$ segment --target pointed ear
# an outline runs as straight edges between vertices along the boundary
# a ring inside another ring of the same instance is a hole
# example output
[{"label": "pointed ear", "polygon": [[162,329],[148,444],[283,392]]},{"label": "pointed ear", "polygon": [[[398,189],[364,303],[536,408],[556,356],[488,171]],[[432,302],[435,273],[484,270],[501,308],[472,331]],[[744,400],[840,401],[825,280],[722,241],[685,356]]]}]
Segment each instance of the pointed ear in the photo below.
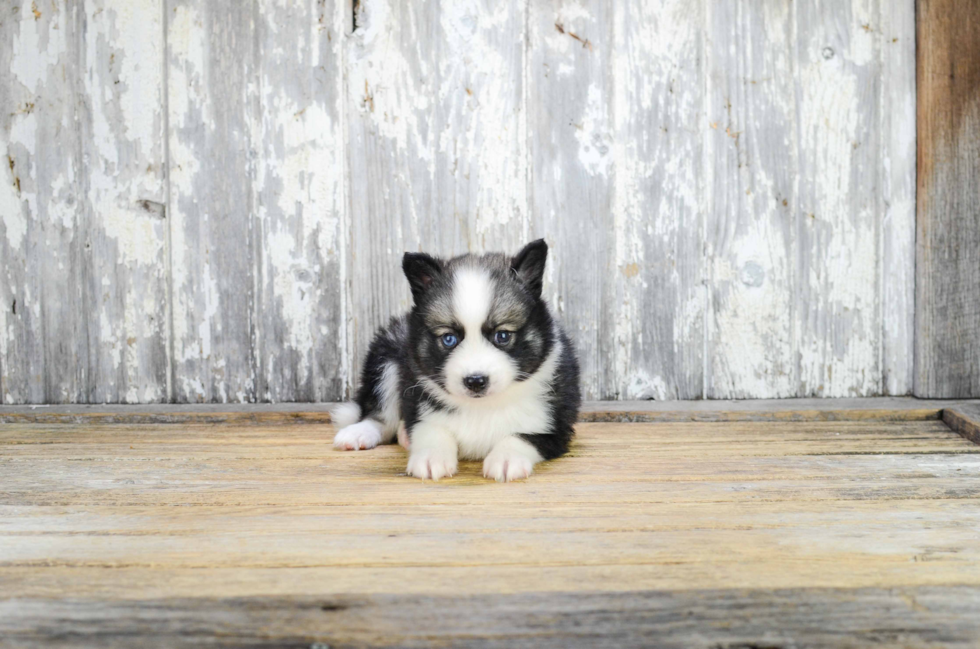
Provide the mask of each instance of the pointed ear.
[{"label": "pointed ear", "polygon": [[403,257],[402,268],[411,286],[414,302],[418,303],[421,297],[432,283],[442,272],[442,265],[439,260],[425,253],[414,253],[406,252]]},{"label": "pointed ear", "polygon": [[542,292],[544,272],[547,258],[548,246],[544,239],[539,239],[528,244],[512,259],[511,266],[513,271],[520,282],[525,285],[535,298],[540,298]]}]

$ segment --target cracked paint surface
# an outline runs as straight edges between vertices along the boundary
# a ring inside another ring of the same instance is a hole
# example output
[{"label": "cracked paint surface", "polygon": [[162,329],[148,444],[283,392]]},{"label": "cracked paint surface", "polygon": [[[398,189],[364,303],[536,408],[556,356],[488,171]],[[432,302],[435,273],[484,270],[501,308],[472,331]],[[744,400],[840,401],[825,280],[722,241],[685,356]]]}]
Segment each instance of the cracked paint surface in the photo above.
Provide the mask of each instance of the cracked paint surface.
[{"label": "cracked paint surface", "polygon": [[0,394],[3,403],[82,402],[232,402],[337,400],[350,395],[373,329],[410,305],[399,261],[405,249],[444,255],[517,248],[540,235],[552,244],[545,297],[565,323],[581,355],[586,398],[671,399],[906,394],[912,383],[915,164],[914,5],[860,0],[839,3],[563,0],[558,3],[360,0],[355,32],[346,3],[330,1],[95,0],[83,3],[13,3],[0,18]]}]

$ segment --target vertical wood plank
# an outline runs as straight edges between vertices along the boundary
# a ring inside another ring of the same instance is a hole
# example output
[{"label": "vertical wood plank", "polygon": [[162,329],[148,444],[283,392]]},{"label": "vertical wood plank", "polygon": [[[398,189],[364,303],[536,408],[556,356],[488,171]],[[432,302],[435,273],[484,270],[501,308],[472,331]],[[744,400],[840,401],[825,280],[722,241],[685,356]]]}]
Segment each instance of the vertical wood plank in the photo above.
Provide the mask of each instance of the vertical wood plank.
[{"label": "vertical wood plank", "polygon": [[527,168],[527,130],[525,100],[526,1],[521,0],[452,0],[439,3],[438,39],[434,45],[432,67],[438,74],[438,93],[434,108],[435,152],[433,158],[438,220],[426,220],[426,226],[436,231],[422,237],[432,236],[457,221],[465,251],[477,252],[500,251],[515,253],[528,241]]},{"label": "vertical wood plank", "polygon": [[85,3],[19,3],[5,8],[3,29],[11,38],[4,38],[3,131],[7,181],[0,195],[4,219],[3,302],[10,306],[0,321],[4,403],[127,402],[163,400],[166,394],[166,287],[164,265],[162,58],[161,8],[158,0],[125,2],[94,1]]},{"label": "vertical wood plank", "polygon": [[168,0],[168,69],[169,161],[172,262],[174,398],[180,402],[250,402],[258,398],[253,340],[255,333],[255,268],[257,249],[253,211],[254,162],[251,121],[256,107],[255,84],[254,4],[235,1]]},{"label": "vertical wood plank", "polygon": [[793,221],[797,203],[796,116],[792,3],[763,3],[741,0],[728,3],[709,3],[706,26],[708,107],[705,133],[708,163],[706,244],[712,296],[709,317],[707,398],[791,397],[797,394],[797,360],[794,319],[796,242]]},{"label": "vertical wood plank", "polygon": [[880,1],[881,106],[881,186],[882,236],[881,259],[882,274],[880,294],[881,304],[883,393],[890,395],[905,395],[912,391],[914,362],[915,260],[916,99],[915,86],[915,0],[898,0],[887,2]]},{"label": "vertical wood plank", "polygon": [[[73,15],[63,7],[34,16],[27,1],[4,5],[0,19],[0,127],[0,215],[0,271],[3,275],[0,284],[0,397],[4,403],[38,403],[67,401],[79,393],[74,368],[52,359],[64,371],[55,385],[48,384],[46,357],[49,353],[46,334],[63,335],[60,343],[72,348],[76,340],[66,323],[56,321],[65,314],[52,311],[47,294],[63,294],[66,307],[75,300],[74,291],[67,290],[66,281],[72,271],[71,240],[76,223],[75,211],[65,200],[75,193],[75,136],[71,85],[74,60],[72,49]],[[42,325],[51,318],[49,332]],[[51,191],[57,181],[59,190]]]},{"label": "vertical wood plank", "polygon": [[[606,207],[597,204],[596,227],[611,230],[608,236],[612,249],[609,259],[598,258],[594,267],[585,269],[603,279],[601,300],[595,305],[601,327],[597,368],[600,389],[593,395],[602,398],[654,399],[687,399],[703,397],[703,381],[705,297],[702,205],[704,172],[702,145],[705,126],[703,46],[705,36],[702,24],[706,3],[685,1],[615,2],[614,38],[597,41],[594,50],[611,50],[611,56],[605,60],[613,87],[613,141],[610,148],[616,163],[609,166],[613,196],[608,219],[602,212]],[[583,227],[580,239],[566,240],[570,247],[559,251],[570,262],[603,238]],[[580,303],[571,291],[565,313],[574,312]],[[559,218],[583,218],[574,208]],[[564,160],[569,168],[582,160],[578,149],[579,160]]]},{"label": "vertical wood plank", "polygon": [[347,78],[351,223],[349,257],[350,307],[348,327],[354,379],[375,328],[410,306],[410,293],[401,271],[401,254],[407,250],[422,250],[439,255],[518,248],[527,234],[527,216],[524,106],[524,2],[492,2],[455,0],[441,3],[408,3],[389,0],[363,0],[358,3],[357,30],[349,40]]},{"label": "vertical wood plank", "polygon": [[347,53],[347,91],[348,151],[351,230],[348,235],[350,308],[348,315],[348,351],[352,365],[351,388],[356,387],[363,359],[375,329],[410,306],[410,296],[399,266],[402,252],[423,248],[434,254],[450,254],[463,248],[457,219],[450,220],[440,231],[430,225],[441,221],[432,211],[438,207],[432,196],[434,181],[432,167],[434,133],[431,102],[439,87],[430,50],[435,39],[436,4],[430,3],[428,13],[412,3],[364,0],[357,4],[356,29],[350,37]]},{"label": "vertical wood plank", "polygon": [[86,100],[79,104],[78,122],[81,133],[81,167],[84,171],[83,242],[82,291],[85,301],[84,311],[70,315],[72,321],[85,320],[89,353],[86,391],[80,400],[87,402],[159,402],[167,400],[167,337],[169,333],[167,310],[164,95],[163,75],[164,55],[163,10],[161,0],[91,0],[84,3],[84,16],[80,16],[84,41],[80,91]]},{"label": "vertical wood plank", "polygon": [[841,397],[880,394],[882,381],[880,352],[881,338],[879,287],[880,195],[879,71],[877,7],[876,0],[853,0],[841,3],[796,2],[796,61],[798,120],[798,205],[795,217],[798,245],[796,322],[800,369],[799,396]]},{"label": "vertical wood plank", "polygon": [[914,393],[921,397],[959,398],[980,396],[980,182],[980,1],[920,0],[917,4],[917,58],[918,144]]},{"label": "vertical wood plank", "polygon": [[[80,58],[84,47],[81,29],[84,13],[82,6],[59,5],[56,10],[35,12],[26,1],[21,8],[21,14],[39,24],[47,18],[47,31],[63,49],[53,68],[48,66],[43,91],[37,98],[47,111],[39,115],[36,147],[32,152],[35,167],[33,190],[36,194],[36,236],[30,253],[35,254],[41,249],[39,304],[40,323],[44,351],[40,377],[43,385],[43,402],[83,402],[87,393],[90,355],[88,329],[92,322],[91,318],[79,318],[78,314],[85,313],[87,299],[83,292],[85,283],[77,281],[85,275],[85,232],[82,196],[87,193],[85,189],[82,138],[77,107],[74,100],[81,92]],[[52,34],[63,29],[63,35]]]},{"label": "vertical wood plank", "polygon": [[342,399],[347,378],[342,257],[346,228],[344,132],[342,126],[343,81],[340,50],[346,31],[344,1],[295,3],[288,0],[260,0],[255,17],[257,109],[250,126],[255,157],[253,190],[257,258],[256,333],[257,377],[256,398],[261,401],[326,401]]},{"label": "vertical wood plank", "polygon": [[555,250],[546,274],[553,310],[566,327],[579,354],[584,399],[600,398],[606,394],[601,376],[606,359],[601,338],[610,321],[605,316],[604,292],[611,268],[610,250],[614,225],[611,209],[615,168],[614,155],[613,81],[611,63],[614,42],[612,6],[599,0],[581,3],[556,0],[529,3],[528,116],[532,222],[533,235],[547,238]]},{"label": "vertical wood plank", "polygon": [[255,3],[171,2],[168,17],[171,187],[173,260],[175,397],[179,401],[302,401],[340,399],[345,381],[342,250],[345,212],[341,53],[345,9],[344,2],[310,2],[300,5],[265,0]]}]

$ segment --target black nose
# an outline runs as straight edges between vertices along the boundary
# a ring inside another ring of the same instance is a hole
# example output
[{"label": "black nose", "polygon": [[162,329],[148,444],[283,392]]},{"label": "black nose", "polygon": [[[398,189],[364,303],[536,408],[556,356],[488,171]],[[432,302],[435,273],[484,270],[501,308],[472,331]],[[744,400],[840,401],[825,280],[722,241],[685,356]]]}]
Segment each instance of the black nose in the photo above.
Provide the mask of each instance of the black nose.
[{"label": "black nose", "polygon": [[488,377],[484,375],[472,375],[464,378],[463,381],[464,386],[473,393],[480,393],[484,391],[488,384]]}]

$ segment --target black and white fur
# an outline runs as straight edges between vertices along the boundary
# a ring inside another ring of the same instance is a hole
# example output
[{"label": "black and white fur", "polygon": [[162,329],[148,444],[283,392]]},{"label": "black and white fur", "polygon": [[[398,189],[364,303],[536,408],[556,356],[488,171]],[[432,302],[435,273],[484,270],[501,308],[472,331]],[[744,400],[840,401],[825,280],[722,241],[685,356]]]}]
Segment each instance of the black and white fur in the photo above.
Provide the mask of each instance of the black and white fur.
[{"label": "black and white fur", "polygon": [[423,253],[405,253],[402,264],[415,301],[412,310],[378,331],[368,351],[356,400],[335,410],[334,421],[339,429],[333,445],[340,450],[367,449],[399,439],[409,450],[408,475],[435,480],[456,474],[458,459],[484,459],[483,475],[501,482],[529,477],[536,463],[562,455],[567,451],[580,404],[579,371],[574,351],[561,326],[553,320],[541,296],[548,246],[542,239],[529,244],[512,258],[503,254],[467,255],[443,261]]}]

